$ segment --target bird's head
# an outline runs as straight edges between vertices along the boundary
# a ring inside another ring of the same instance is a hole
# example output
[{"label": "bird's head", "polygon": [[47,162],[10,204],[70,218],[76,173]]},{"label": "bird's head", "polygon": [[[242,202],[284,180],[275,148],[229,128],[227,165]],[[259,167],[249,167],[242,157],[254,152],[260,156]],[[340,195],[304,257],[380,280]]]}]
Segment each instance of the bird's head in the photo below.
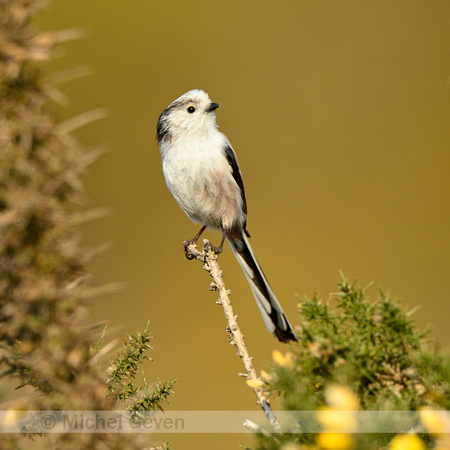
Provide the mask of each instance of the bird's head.
[{"label": "bird's head", "polygon": [[217,130],[215,111],[219,106],[217,103],[212,102],[207,93],[202,90],[195,89],[188,92],[177,99],[168,106],[159,117],[157,127],[157,138],[159,142],[179,137],[185,135],[207,136],[209,133]]}]

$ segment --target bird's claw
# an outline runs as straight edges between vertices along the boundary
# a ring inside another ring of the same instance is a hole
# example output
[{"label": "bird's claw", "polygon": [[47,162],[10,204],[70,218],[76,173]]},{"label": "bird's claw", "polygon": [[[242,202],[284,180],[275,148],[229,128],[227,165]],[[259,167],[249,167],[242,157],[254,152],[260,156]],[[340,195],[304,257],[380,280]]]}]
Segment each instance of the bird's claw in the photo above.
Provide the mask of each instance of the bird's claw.
[{"label": "bird's claw", "polygon": [[204,251],[207,252],[210,250],[217,255],[219,255],[222,251],[222,245],[218,247],[213,246],[209,241],[207,242],[206,242],[204,247]]},{"label": "bird's claw", "polygon": [[188,247],[191,245],[195,245],[197,244],[196,240],[192,239],[190,239],[183,242],[183,250],[187,259],[189,260],[193,260],[195,257],[195,255],[191,253]]}]

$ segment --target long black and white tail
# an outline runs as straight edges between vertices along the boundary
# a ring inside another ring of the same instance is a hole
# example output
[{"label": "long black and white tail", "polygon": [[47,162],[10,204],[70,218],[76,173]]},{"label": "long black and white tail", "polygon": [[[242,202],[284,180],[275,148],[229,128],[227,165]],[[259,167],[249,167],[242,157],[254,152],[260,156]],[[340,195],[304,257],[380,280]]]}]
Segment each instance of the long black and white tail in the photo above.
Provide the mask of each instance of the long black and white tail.
[{"label": "long black and white tail", "polygon": [[297,339],[282,309],[280,304],[274,294],[253,252],[243,229],[240,236],[229,237],[228,240],[233,251],[245,274],[267,327],[281,342],[288,342],[290,339],[296,341]]}]

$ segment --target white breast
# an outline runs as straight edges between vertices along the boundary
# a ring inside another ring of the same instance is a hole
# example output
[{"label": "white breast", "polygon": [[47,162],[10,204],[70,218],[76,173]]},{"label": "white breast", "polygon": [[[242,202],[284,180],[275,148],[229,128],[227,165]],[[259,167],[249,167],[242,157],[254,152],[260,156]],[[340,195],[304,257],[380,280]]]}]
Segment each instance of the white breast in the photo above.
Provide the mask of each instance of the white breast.
[{"label": "white breast", "polygon": [[231,227],[237,222],[241,224],[244,220],[242,209],[243,208],[240,190],[234,179],[223,149],[229,144],[227,138],[221,133],[217,131],[203,139],[183,134],[183,138],[174,138],[169,145],[165,144],[161,147],[163,172],[168,188],[183,211],[194,221],[216,228]]}]

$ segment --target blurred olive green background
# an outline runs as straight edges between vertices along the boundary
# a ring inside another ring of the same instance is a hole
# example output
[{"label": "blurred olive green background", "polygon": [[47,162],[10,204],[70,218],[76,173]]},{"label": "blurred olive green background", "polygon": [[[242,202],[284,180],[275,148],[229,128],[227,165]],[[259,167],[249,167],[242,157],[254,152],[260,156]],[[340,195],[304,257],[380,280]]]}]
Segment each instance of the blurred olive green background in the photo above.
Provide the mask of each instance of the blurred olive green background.
[{"label": "blurred olive green background", "polygon": [[[62,86],[72,101],[68,108],[55,108],[62,120],[90,109],[106,106],[110,117],[87,127],[76,134],[87,146],[108,142],[113,152],[92,167],[85,180],[91,206],[111,206],[115,214],[83,228],[83,242],[87,245],[111,241],[116,245],[90,268],[102,282],[123,281],[128,288],[122,294],[97,301],[92,308],[93,320],[108,320],[112,329],[119,326],[124,333],[143,329],[150,318],[155,362],[146,364],[147,380],[178,378],[170,410],[227,410],[256,408],[254,394],[236,374],[244,369],[227,341],[222,310],[215,303],[217,295],[208,291],[210,279],[197,262],[187,262],[181,250],[182,241],[193,236],[199,229],[181,212],[164,184],[155,132],[158,116],[169,103],[191,88],[204,88],[221,107],[217,112],[219,126],[233,144],[244,176],[248,205],[248,225],[254,250],[293,326],[299,323],[295,293],[311,296],[317,291],[324,298],[336,290],[339,270],[365,284],[373,280],[372,299],[380,286],[411,307],[422,305],[415,317],[420,328],[431,322],[436,328],[434,335],[443,345],[448,344],[450,311],[448,298],[450,117],[449,104],[449,0],[367,1],[252,1],[59,0],[38,15],[38,28],[54,30],[82,27],[89,36],[63,45],[65,56],[48,67],[51,73],[83,64],[94,68],[94,74]],[[266,365],[274,348],[285,349],[266,329],[244,277],[227,244],[220,261],[239,321],[258,370]],[[238,443],[251,444],[247,435],[173,436],[163,437],[174,442],[174,448],[237,448]],[[221,236],[209,233],[216,245]]]}]

